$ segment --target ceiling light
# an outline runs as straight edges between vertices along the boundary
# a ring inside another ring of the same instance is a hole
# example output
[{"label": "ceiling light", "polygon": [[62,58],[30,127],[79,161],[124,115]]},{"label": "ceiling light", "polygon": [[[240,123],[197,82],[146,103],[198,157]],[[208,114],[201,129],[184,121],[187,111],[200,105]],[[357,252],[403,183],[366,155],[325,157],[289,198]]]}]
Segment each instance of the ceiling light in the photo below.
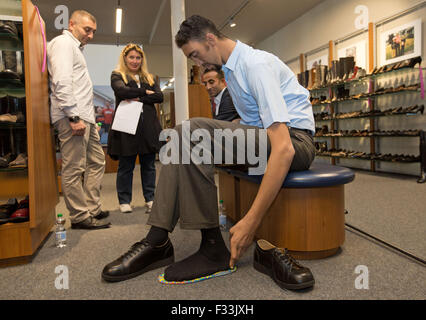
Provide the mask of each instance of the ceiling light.
[{"label": "ceiling light", "polygon": [[116,33],[121,33],[122,17],[122,8],[118,7],[116,10]]},{"label": "ceiling light", "polygon": [[230,27],[232,28],[236,26],[236,23],[231,20],[230,23]]}]

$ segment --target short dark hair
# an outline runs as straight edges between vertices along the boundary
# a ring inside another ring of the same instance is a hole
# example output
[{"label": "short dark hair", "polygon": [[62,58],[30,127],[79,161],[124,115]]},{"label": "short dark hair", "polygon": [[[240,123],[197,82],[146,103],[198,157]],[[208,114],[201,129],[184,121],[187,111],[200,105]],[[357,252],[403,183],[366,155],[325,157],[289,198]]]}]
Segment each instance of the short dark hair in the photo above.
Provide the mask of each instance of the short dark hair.
[{"label": "short dark hair", "polygon": [[210,20],[201,16],[197,15],[193,15],[187,19],[181,24],[178,32],[175,37],[175,41],[176,45],[180,48],[187,43],[192,40],[199,41],[204,41],[207,33],[212,33],[219,38],[224,38],[223,34],[217,29],[214,23]]},{"label": "short dark hair", "polygon": [[80,17],[88,17],[92,22],[97,23],[96,19],[93,15],[88,12],[84,10],[76,10],[71,14],[70,19],[74,21]]},{"label": "short dark hair", "polygon": [[213,65],[204,69],[203,74],[203,75],[209,72],[216,72],[218,75],[218,79],[221,80],[225,78],[224,73],[222,69],[217,66],[213,66]]}]

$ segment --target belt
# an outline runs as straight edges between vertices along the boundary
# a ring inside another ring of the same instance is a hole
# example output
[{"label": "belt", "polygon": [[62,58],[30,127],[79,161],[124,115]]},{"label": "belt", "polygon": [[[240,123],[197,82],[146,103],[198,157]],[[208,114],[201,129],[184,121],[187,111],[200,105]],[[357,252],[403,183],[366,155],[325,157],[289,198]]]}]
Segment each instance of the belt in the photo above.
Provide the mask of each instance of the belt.
[{"label": "belt", "polygon": [[313,136],[311,130],[306,129],[302,129],[291,127],[288,128],[291,130],[295,130],[304,132],[310,135],[311,136]]}]

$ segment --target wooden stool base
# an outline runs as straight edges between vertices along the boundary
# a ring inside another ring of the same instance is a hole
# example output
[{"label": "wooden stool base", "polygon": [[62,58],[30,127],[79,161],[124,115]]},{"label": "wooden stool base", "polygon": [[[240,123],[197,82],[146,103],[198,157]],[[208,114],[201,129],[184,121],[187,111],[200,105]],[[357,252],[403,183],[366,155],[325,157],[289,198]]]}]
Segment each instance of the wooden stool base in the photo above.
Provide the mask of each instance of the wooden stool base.
[{"label": "wooden stool base", "polygon": [[[281,189],[268,211],[256,233],[256,239],[265,239],[278,248],[287,248],[294,257],[301,260],[320,259],[334,255],[338,252],[345,239],[344,185],[330,187],[293,189],[289,188]],[[235,177],[229,174],[219,172],[219,182],[220,196],[224,201],[230,221],[238,222],[248,212],[258,192],[259,184]]]},{"label": "wooden stool base", "polygon": [[337,248],[328,250],[320,251],[307,252],[295,251],[289,251],[290,255],[296,259],[299,260],[314,260],[323,259],[334,255],[340,252],[340,247]]}]

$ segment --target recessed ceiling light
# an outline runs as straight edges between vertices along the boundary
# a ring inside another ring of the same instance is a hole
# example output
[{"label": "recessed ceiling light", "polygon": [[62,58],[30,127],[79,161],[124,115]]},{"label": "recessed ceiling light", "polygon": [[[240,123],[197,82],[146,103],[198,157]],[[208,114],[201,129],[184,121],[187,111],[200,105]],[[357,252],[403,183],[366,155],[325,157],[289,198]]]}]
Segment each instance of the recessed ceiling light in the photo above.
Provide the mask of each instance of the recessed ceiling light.
[{"label": "recessed ceiling light", "polygon": [[122,8],[118,7],[116,10],[116,33],[121,33],[122,17]]}]

